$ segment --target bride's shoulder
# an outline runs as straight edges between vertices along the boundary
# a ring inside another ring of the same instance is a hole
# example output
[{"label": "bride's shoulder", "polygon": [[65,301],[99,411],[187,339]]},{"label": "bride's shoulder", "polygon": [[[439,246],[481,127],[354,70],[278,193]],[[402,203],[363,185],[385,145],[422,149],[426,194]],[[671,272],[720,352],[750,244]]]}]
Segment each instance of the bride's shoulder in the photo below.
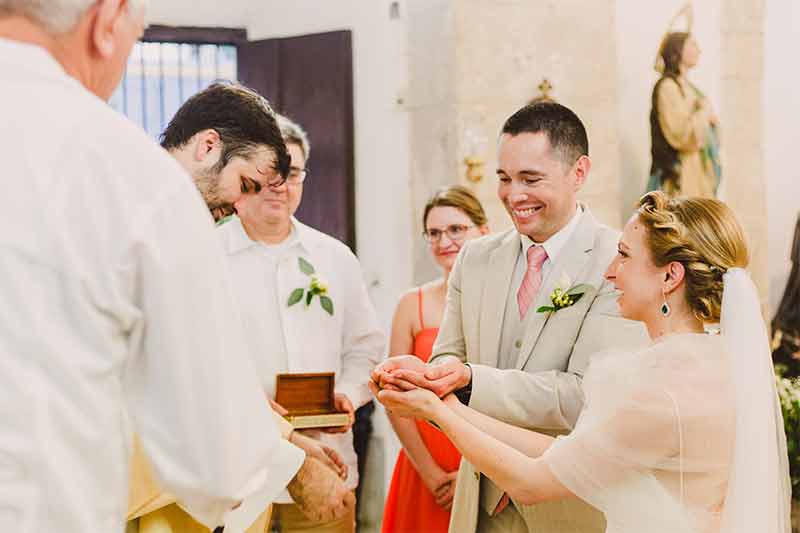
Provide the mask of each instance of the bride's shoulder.
[{"label": "bride's shoulder", "polygon": [[719,366],[726,356],[723,339],[720,335],[704,334],[681,335],[666,336],[641,349],[633,351],[611,350],[592,355],[585,379],[590,384],[619,384],[634,382],[657,382],[665,385],[673,381],[684,382],[687,375],[705,369],[710,371]]}]

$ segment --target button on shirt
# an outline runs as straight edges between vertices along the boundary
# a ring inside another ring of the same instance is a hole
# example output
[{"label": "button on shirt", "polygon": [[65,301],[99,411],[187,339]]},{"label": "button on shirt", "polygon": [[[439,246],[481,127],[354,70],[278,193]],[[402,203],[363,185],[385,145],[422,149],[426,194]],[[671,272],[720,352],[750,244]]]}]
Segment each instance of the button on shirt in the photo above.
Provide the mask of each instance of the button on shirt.
[{"label": "button on shirt", "polygon": [[0,185],[6,215],[0,235],[0,471],[0,530],[19,532],[118,532],[124,530],[132,431],[137,432],[161,482],[196,518],[213,528],[240,499],[256,495],[268,503],[288,482],[303,461],[303,452],[281,439],[254,373],[233,304],[222,251],[208,210],[185,171],[138,128],[80,85],[43,48],[0,39],[0,150],[4,167]]},{"label": "button on shirt", "polygon": [[[558,275],[552,272],[554,263],[564,246],[569,240],[579,223],[583,210],[579,205],[575,214],[565,226],[543,243],[536,243],[526,235],[519,234],[520,248],[508,293],[501,336],[500,351],[498,361],[498,368],[504,369],[515,368],[523,341],[525,330],[524,326],[525,320],[520,319],[518,305],[516,296],[528,267],[527,260],[527,251],[531,246],[542,245],[547,253],[547,258],[542,266],[542,287],[546,286],[551,275]],[[527,320],[536,314],[537,301],[541,295],[537,295],[536,300],[526,315]]]},{"label": "button on shirt", "polygon": [[[264,393],[270,398],[275,398],[276,374],[285,372],[298,373],[331,371],[335,373],[335,391],[346,394],[356,409],[372,399],[368,386],[371,371],[383,354],[385,342],[367,294],[358,260],[343,243],[293,219],[290,236],[280,245],[269,245],[250,239],[239,218],[233,217],[230,221],[217,228],[228,256],[228,262],[246,331],[247,340],[253,353]],[[328,284],[328,295],[335,305],[332,317],[321,306],[317,295],[308,307],[303,300],[289,308],[289,295],[297,288],[308,289],[311,278],[300,270],[298,261],[301,257],[313,266],[317,275]],[[353,489],[358,483],[357,463],[352,441],[352,431],[342,434],[314,433],[314,437],[335,449],[349,467],[347,485]]]}]

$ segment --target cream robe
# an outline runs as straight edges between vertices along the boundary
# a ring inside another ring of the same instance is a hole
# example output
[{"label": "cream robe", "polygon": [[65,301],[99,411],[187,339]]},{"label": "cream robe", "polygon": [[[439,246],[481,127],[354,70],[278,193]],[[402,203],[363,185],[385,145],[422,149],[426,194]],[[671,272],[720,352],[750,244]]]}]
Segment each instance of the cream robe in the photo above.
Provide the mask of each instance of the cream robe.
[{"label": "cream robe", "polygon": [[0,147],[5,167],[0,187],[7,214],[0,240],[0,358],[0,502],[0,530],[22,533],[57,530],[61,533],[116,532],[124,529],[132,433],[137,433],[159,479],[201,521],[210,526],[224,523],[237,502],[269,501],[290,480],[303,461],[303,452],[281,439],[259,386],[233,302],[223,256],[208,210],[186,171],[138,128],[70,77],[46,50],[37,46],[0,39],[0,113],[3,119]]},{"label": "cream robe", "polygon": [[[134,445],[130,471],[130,489],[127,520],[133,527],[129,529],[141,533],[208,533],[210,529],[197,522],[185,511],[177,505],[175,498],[161,488],[153,475],[151,467],[137,438]],[[261,533],[265,531],[270,521],[272,505],[269,505],[246,531],[248,533]],[[273,413],[283,438],[288,440],[293,428],[283,417]]]}]

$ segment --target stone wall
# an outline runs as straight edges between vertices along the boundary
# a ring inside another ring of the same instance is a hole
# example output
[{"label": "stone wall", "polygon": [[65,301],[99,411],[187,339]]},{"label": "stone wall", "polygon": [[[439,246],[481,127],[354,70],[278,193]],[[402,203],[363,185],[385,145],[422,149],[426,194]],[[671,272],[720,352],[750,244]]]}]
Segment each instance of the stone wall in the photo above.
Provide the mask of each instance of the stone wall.
[{"label": "stone wall", "polygon": [[762,105],[764,0],[722,0],[720,25],[722,42],[721,71],[721,119],[726,127],[722,152],[725,180],[721,196],[735,211],[749,238],[751,257],[751,272],[760,292],[762,303],[766,306],[769,285],[768,272],[769,246],[768,219],[766,215],[766,183],[763,164],[763,110]]},{"label": "stone wall", "polygon": [[457,182],[460,170],[457,157],[456,96],[455,3],[449,0],[411,0],[406,3],[406,14],[408,30],[409,83],[403,104],[409,118],[409,136],[408,141],[410,157],[408,182],[411,192],[410,222],[415,240],[413,250],[414,281],[419,284],[440,275],[429,256],[428,248],[421,237],[423,228],[421,219],[425,202],[437,188]]},{"label": "stone wall", "polygon": [[[619,228],[643,189],[649,158],[649,95],[655,76],[651,66],[658,44],[670,18],[682,2],[672,2],[653,13],[648,32],[635,32],[630,9],[646,9],[627,0],[580,1],[466,0],[409,0],[409,115],[413,228],[421,232],[420,210],[431,191],[443,184],[462,182],[474,190],[487,209],[492,230],[502,230],[511,224],[496,196],[496,137],[504,119],[538,93],[537,86],[544,77],[554,85],[553,97],[575,110],[587,125],[593,169],[581,196],[602,221]],[[695,29],[704,52],[695,76],[717,108],[722,123],[724,178],[721,195],[736,210],[749,236],[753,252],[752,271],[764,302],[768,291],[768,234],[763,156],[763,108],[762,104],[764,0],[716,0],[695,5]],[[421,243],[414,247],[414,279],[419,283],[437,274]],[[468,154],[484,158],[484,179],[476,184],[466,181],[464,159]],[[468,131],[486,138],[485,147],[477,154],[466,137]],[[647,83],[630,86],[627,82],[635,78],[634,66]],[[626,111],[636,105],[637,119]]]},{"label": "stone wall", "polygon": [[[488,212],[491,229],[497,231],[510,226],[510,220],[496,196],[496,138],[504,120],[538,94],[537,85],[547,77],[555,87],[553,95],[558,101],[572,108],[584,121],[588,129],[593,166],[589,180],[580,195],[599,219],[616,227],[620,227],[618,132],[616,126],[616,93],[614,23],[614,2],[610,0],[588,2],[568,1],[473,0],[445,1],[412,0],[408,2],[410,21],[410,111],[412,187],[415,213],[414,226],[421,232],[420,210],[430,192],[442,184],[461,183],[469,186],[480,198]],[[479,155],[485,160],[483,180],[475,184],[466,181],[463,160],[467,155]],[[423,246],[415,250],[415,280],[429,279],[435,272]],[[465,131],[476,132],[486,139],[483,153],[472,153],[465,138]]]}]

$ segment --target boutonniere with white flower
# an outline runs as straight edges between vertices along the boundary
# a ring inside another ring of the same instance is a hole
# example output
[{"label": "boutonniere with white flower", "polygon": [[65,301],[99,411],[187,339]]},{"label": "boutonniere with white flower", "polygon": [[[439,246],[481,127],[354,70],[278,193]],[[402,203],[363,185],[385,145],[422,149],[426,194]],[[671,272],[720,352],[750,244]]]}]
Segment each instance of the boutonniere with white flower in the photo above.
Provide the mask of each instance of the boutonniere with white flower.
[{"label": "boutonniere with white flower", "polygon": [[542,306],[537,309],[537,313],[552,313],[565,308],[572,306],[588,291],[594,288],[591,284],[581,284],[573,285],[573,282],[565,272],[561,276],[557,285],[549,296],[551,305],[547,306]]},{"label": "boutonniere with white flower", "polygon": [[301,301],[305,300],[306,307],[310,306],[314,296],[319,296],[320,307],[333,317],[334,311],[334,307],[332,299],[328,295],[328,284],[324,279],[317,275],[314,266],[302,257],[298,257],[298,264],[300,271],[311,279],[307,288],[301,287],[295,289],[290,293],[288,301],[288,307],[291,307]]}]

